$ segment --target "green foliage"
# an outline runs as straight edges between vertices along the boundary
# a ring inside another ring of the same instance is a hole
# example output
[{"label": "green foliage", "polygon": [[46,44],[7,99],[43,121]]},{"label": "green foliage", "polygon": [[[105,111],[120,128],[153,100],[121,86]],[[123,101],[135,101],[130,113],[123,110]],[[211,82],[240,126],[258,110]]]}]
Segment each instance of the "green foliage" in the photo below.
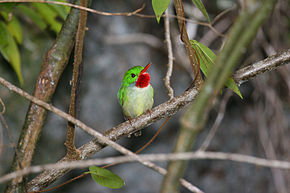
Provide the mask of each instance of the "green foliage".
[{"label": "green foliage", "polygon": [[0,10],[0,11],[11,12],[14,7],[15,7],[16,3],[10,2],[12,3],[1,3]]},{"label": "green foliage", "polygon": [[[68,12],[69,14],[70,7],[66,6],[59,5],[53,4],[46,4],[49,6],[56,12],[59,17],[61,17],[62,20],[65,20],[67,16]],[[62,2],[66,2],[68,1],[62,0],[51,0],[54,1]]]},{"label": "green foliage", "polygon": [[193,2],[196,6],[203,14],[206,18],[209,23],[210,21],[210,19],[206,10],[201,0],[192,0]]},{"label": "green foliage", "polygon": [[38,3],[32,3],[32,5],[38,13],[46,22],[54,32],[58,33],[60,30],[62,26],[62,23],[56,20],[56,18],[58,15],[56,11],[50,6],[48,4]]},{"label": "green foliage", "polygon": [[[190,40],[193,48],[195,50],[198,57],[200,63],[200,67],[205,76],[207,77],[208,73],[208,70],[212,68],[212,66],[216,57],[216,56],[212,51],[211,49],[199,42],[195,40]],[[229,77],[225,85],[236,93],[241,98],[243,98],[237,85],[232,77]]]},{"label": "green foliage", "polygon": [[[48,26],[57,34],[60,30],[62,26],[61,20],[65,20],[70,8],[66,6],[57,5],[40,3],[32,3],[28,4],[16,3],[1,3],[0,10],[0,51],[3,56],[10,64],[16,73],[18,78],[21,85],[23,85],[23,78],[21,72],[21,64],[20,55],[17,43],[22,45],[22,28],[20,23],[15,14],[23,14],[29,18],[42,30],[46,29]],[[53,0],[56,1],[60,1],[64,2],[64,0]]]},{"label": "green foliage", "polygon": [[168,7],[170,2],[170,0],[152,0],[152,4],[154,12],[156,16],[157,21],[159,24],[160,20],[160,19],[162,15]]},{"label": "green foliage", "polygon": [[117,175],[106,169],[99,167],[94,166],[90,166],[89,168],[89,172],[94,180],[94,181],[103,186],[106,187],[113,189],[117,189],[123,187],[125,184],[123,180]]},{"label": "green foliage", "polygon": [[22,29],[18,19],[13,15],[10,16],[11,17],[10,19],[8,14],[9,13],[2,11],[4,12],[0,12],[0,13],[5,20],[7,24],[7,29],[8,27],[9,31],[14,38],[16,39],[17,43],[21,44],[22,42]]},{"label": "green foliage", "polygon": [[21,72],[20,54],[19,53],[18,47],[7,26],[3,21],[0,21],[0,51],[4,58],[9,62],[16,73],[18,77],[20,84],[23,85],[23,78]]},{"label": "green foliage", "polygon": [[21,4],[22,5],[17,6],[17,9],[25,15],[29,17],[33,23],[34,22],[41,30],[44,30],[47,26],[47,24],[42,17],[40,17],[38,13],[33,9],[32,9],[25,5]]}]

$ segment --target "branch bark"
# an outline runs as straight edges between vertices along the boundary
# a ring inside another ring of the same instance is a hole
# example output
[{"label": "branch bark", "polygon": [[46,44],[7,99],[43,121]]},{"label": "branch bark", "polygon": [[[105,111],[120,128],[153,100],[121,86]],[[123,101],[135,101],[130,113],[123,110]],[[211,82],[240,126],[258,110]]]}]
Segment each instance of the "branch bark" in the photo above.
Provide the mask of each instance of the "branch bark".
[{"label": "branch bark", "polygon": [[170,85],[170,79],[172,74],[173,66],[173,59],[174,61],[173,55],[171,39],[170,34],[170,23],[168,15],[169,15],[169,6],[168,8],[165,12],[164,22],[165,34],[165,39],[167,47],[168,54],[168,58],[167,71],[165,78],[164,77],[165,86],[168,92],[169,97],[171,100],[174,96],[174,91]]},{"label": "branch bark", "polygon": [[[67,63],[72,48],[77,27],[77,23],[79,15],[79,10],[72,9],[65,22],[62,29],[59,34],[58,37],[50,49],[47,53],[43,60],[42,67],[37,80],[34,91],[34,96],[39,99],[46,102],[50,101],[55,91],[57,84],[62,73]],[[18,161],[20,162],[23,168],[30,166],[34,153],[35,146],[41,132],[44,122],[46,118],[46,110],[43,108],[31,102],[28,110],[18,143],[17,148],[19,155],[20,160],[18,160],[16,154],[11,167],[11,171],[19,169]],[[6,189],[6,193],[14,192],[14,188],[16,188],[21,192],[25,191],[24,185],[16,186],[20,183],[23,183],[25,179],[19,178],[15,178],[7,185]]]},{"label": "branch bark", "polygon": [[[121,124],[111,129],[104,133],[105,136],[114,141],[118,140],[123,136],[127,136],[127,135],[151,124],[169,115],[173,115],[179,110],[194,100],[198,93],[196,89],[190,89],[181,95],[170,100],[152,109],[151,116],[150,113],[146,113],[132,120],[132,126],[128,121]],[[29,182],[28,187],[28,191],[37,190],[47,186],[65,174],[70,170],[68,169],[54,169],[45,171]],[[269,70],[274,70],[279,66],[290,62],[290,49],[285,52],[281,54],[277,54],[276,56],[272,56],[264,60],[263,61],[269,65],[264,65],[262,61],[251,65],[256,67],[256,71],[253,69],[251,69],[255,77],[256,76]],[[85,159],[97,152],[101,149],[105,147],[103,144],[101,144],[95,139],[77,149],[81,151],[81,159]],[[0,84],[28,99],[52,111],[52,106],[39,100],[35,100],[21,90],[13,86],[2,78],[0,76]],[[235,73],[234,77],[237,80],[243,81],[245,80],[244,76],[249,78],[253,78],[253,76],[248,76],[245,72],[243,68]],[[59,162],[63,162],[69,160],[65,155]],[[280,62],[275,59],[280,57]],[[241,82],[236,82],[239,84]]]},{"label": "branch bark", "polygon": [[195,80],[196,85],[195,87],[199,90],[201,87],[203,81],[200,72],[199,74],[200,69],[199,68],[199,64],[196,62],[195,53],[192,47],[187,33],[184,17],[184,10],[182,2],[182,0],[174,0],[174,3],[176,12],[181,35],[181,40],[184,42],[188,57],[189,57],[189,60],[192,66],[195,77],[196,82]]},{"label": "branch bark", "polygon": [[[81,9],[80,14],[78,28],[76,35],[76,39],[74,55],[73,74],[72,81],[71,95],[70,100],[69,113],[71,116],[76,117],[76,113],[78,106],[78,101],[80,86],[82,67],[83,69],[82,61],[83,39],[84,39],[86,23],[87,19],[87,12]],[[75,125],[70,122],[68,122],[67,132],[67,136],[65,144],[67,152],[68,157],[69,157],[73,160],[80,159],[79,156],[81,154],[77,150],[74,143],[75,139]],[[87,5],[87,0],[80,0],[80,6],[86,7]]]}]

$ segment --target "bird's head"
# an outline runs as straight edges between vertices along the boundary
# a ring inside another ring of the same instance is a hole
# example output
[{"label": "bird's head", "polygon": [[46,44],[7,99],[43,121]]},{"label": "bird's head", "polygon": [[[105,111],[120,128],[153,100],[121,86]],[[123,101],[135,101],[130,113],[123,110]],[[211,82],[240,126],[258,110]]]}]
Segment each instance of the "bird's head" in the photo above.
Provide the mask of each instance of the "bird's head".
[{"label": "bird's head", "polygon": [[131,68],[125,73],[122,83],[124,86],[128,86],[132,84],[133,83],[135,83],[135,86],[141,88],[147,87],[149,85],[150,81],[150,76],[147,70],[150,67],[151,63],[150,63],[144,67],[140,66],[136,66]]}]

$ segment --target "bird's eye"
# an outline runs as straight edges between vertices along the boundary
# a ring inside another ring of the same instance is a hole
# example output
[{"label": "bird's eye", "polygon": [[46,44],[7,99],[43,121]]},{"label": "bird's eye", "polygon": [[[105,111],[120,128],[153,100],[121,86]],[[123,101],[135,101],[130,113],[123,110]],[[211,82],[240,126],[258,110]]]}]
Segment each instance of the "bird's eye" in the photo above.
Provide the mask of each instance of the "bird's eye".
[{"label": "bird's eye", "polygon": [[131,75],[132,79],[133,78],[136,76],[133,72]]}]

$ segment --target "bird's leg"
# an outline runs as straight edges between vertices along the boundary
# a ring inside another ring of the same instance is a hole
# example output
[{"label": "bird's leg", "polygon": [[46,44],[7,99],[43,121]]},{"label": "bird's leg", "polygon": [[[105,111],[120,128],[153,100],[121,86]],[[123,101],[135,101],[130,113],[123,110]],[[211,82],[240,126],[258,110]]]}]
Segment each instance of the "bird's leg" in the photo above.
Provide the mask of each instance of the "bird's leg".
[{"label": "bird's leg", "polygon": [[136,137],[140,137],[142,134],[141,130],[137,130],[139,131],[134,132],[134,136]]},{"label": "bird's leg", "polygon": [[151,109],[149,109],[145,112],[150,114],[150,119],[152,115],[152,113]]},{"label": "bird's leg", "polygon": [[[131,136],[133,133],[135,137],[138,137],[142,135],[142,133],[140,129],[139,131],[133,132],[128,135],[128,138],[131,138]],[[132,118],[131,117],[127,117],[127,118],[129,121],[129,122],[133,128],[132,122]]]},{"label": "bird's leg", "polygon": [[[141,136],[142,132],[141,134],[141,130],[138,131],[134,132],[133,132],[128,135],[128,138],[131,138],[131,136],[133,133],[135,137],[137,137]],[[129,122],[133,128],[132,122],[132,118],[130,117],[128,117]]]},{"label": "bird's leg", "polygon": [[132,122],[132,118],[130,117],[128,117],[129,122],[132,127],[133,127]]}]

